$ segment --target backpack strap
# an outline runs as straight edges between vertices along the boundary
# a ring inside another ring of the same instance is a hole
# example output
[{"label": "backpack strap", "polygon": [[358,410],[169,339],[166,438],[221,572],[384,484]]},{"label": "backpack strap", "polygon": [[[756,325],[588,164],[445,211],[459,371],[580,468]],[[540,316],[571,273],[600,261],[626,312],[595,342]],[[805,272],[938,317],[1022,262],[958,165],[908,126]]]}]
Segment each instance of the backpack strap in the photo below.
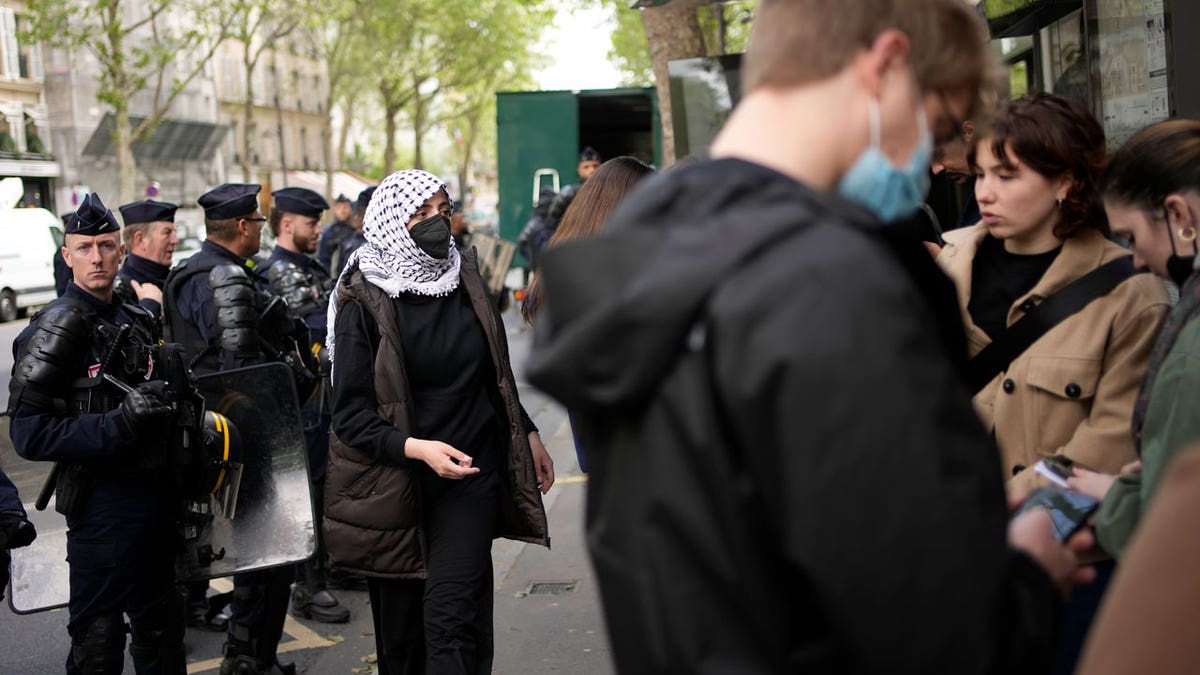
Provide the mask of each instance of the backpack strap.
[{"label": "backpack strap", "polygon": [[970,360],[967,366],[967,376],[972,395],[978,393],[998,374],[1005,371],[1014,360],[1042,336],[1062,321],[1083,309],[1094,300],[1104,296],[1125,280],[1138,273],[1132,262],[1132,256],[1122,256],[1103,265],[1075,280],[1047,298],[1012,325]]}]

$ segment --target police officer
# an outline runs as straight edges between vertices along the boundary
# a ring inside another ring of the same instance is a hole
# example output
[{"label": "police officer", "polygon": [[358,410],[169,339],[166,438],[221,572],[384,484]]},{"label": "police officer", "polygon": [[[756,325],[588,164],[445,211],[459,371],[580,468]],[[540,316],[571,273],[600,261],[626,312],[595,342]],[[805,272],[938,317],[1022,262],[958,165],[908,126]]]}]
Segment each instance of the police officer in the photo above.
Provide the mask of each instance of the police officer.
[{"label": "police officer", "polygon": [[[164,305],[164,319],[169,338],[183,344],[198,375],[268,362],[272,355],[264,354],[262,316],[269,301],[265,280],[258,272],[253,256],[259,251],[264,219],[258,208],[259,185],[225,183],[198,197],[197,202],[204,210],[207,237],[198,252],[175,267],[168,277]],[[276,650],[282,634],[293,571],[287,566],[235,575],[229,628],[220,675],[290,672],[293,667],[278,665]],[[243,477],[243,490],[254,489],[253,479]]]},{"label": "police officer", "polygon": [[[178,238],[174,221],[177,204],[147,200],[122,205],[118,207],[124,221],[123,238],[128,253],[118,273],[115,291],[126,303],[139,304],[156,316],[161,316],[161,294],[172,263],[172,257]],[[148,284],[154,287],[141,302],[137,301],[136,286]]]},{"label": "police officer", "polygon": [[570,205],[579,189],[601,165],[602,159],[600,153],[593,148],[589,146],[581,150],[577,167],[578,183],[571,184],[564,187],[555,198],[549,209],[549,226],[551,233],[559,225],[563,216]]},{"label": "police officer", "polygon": [[352,201],[344,194],[339,194],[334,203],[333,210],[336,220],[322,230],[318,246],[317,259],[327,270],[331,268],[333,255],[343,240],[353,234],[355,230],[350,221],[352,214]]},{"label": "police officer", "polygon": [[341,241],[335,253],[333,261],[329,269],[335,271],[339,276],[352,253],[364,243],[363,226],[366,209],[377,186],[371,186],[361,191],[354,203],[351,218],[351,222],[354,232]]},{"label": "police officer", "polygon": [[[71,270],[67,265],[60,250],[55,250],[53,258],[53,266],[55,282],[56,297],[61,297],[65,292],[67,285],[71,278]],[[60,215],[64,230],[65,231],[70,228],[70,222],[74,217],[74,212],[69,212]]]},{"label": "police officer", "polygon": [[1,468],[0,471],[0,599],[9,580],[10,549],[31,545],[37,535],[35,528],[28,518],[15,486]]},{"label": "police officer", "polygon": [[11,437],[16,451],[27,460],[57,461],[56,509],[66,516],[70,590],[68,631],[71,637],[67,673],[118,673],[122,670],[127,614],[132,638],[129,650],[138,673],[184,673],[182,608],[174,588],[174,558],[179,542],[176,527],[177,502],[171,482],[163,479],[167,456],[165,431],[174,413],[164,399],[165,383],[157,377],[158,323],[139,306],[122,303],[112,292],[123,249],[118,221],[94,192],[85,198],[65,231],[63,255],[73,274],[63,296],[41,309],[14,342],[14,367],[10,387]]},{"label": "police officer", "polygon": [[[323,352],[326,333],[326,311],[333,282],[326,268],[310,256],[317,248],[321,232],[318,225],[320,215],[329,205],[317,192],[304,188],[285,188],[272,193],[274,203],[269,222],[277,243],[267,261],[268,276],[273,293],[284,298],[292,316],[303,320],[308,327],[312,352]],[[327,383],[323,382],[318,394],[306,402],[301,410],[309,461],[310,478],[313,490],[317,544],[314,556],[302,565],[303,575],[294,586],[291,598],[292,614],[327,623],[348,622],[350,614],[326,588],[324,545],[320,535],[323,510],[323,492],[328,451],[328,435],[331,418]]]}]

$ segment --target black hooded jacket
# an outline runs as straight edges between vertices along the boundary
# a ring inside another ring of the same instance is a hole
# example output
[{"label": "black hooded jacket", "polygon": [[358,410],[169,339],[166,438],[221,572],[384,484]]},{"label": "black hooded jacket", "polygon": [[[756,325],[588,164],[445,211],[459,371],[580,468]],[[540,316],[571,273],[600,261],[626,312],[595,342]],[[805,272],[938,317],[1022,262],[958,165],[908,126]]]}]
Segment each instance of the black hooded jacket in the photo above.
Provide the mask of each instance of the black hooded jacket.
[{"label": "black hooded jacket", "polygon": [[947,313],[930,297],[949,288],[919,243],[892,236],[866,212],[835,196],[816,193],[778,172],[737,160],[719,160],[677,169],[647,182],[614,213],[603,238],[566,244],[546,254],[543,270],[547,293],[529,369],[530,381],[571,408],[589,453],[588,538],[620,672],[781,673],[942,673],[1037,672],[1049,653],[1060,604],[1050,580],[1031,560],[1006,548],[1006,509],[997,453],[977,421],[953,353],[966,354],[955,304]]}]

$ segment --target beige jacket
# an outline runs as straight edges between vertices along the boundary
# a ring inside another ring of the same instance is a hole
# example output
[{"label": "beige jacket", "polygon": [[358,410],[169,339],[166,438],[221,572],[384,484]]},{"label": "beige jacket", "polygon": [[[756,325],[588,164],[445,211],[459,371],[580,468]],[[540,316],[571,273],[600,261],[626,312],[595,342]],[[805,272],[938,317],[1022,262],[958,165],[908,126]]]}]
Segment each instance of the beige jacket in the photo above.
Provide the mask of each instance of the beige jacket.
[{"label": "beige jacket", "polygon": [[[986,428],[995,433],[1010,494],[1022,496],[1044,482],[1031,468],[1042,457],[1061,453],[1080,463],[1111,474],[1136,457],[1130,429],[1132,410],[1154,340],[1170,306],[1162,283],[1150,274],[1137,274],[1052,328],[977,394],[973,402]],[[1065,241],[1061,252],[1032,290],[1011,305],[1006,323],[1010,326],[1024,315],[1021,307],[1028,301],[1038,303],[1080,276],[1128,252],[1090,228]],[[947,243],[937,260],[956,284],[971,357],[992,341],[968,315],[974,254],[987,234],[986,226],[980,224],[945,234]]]}]

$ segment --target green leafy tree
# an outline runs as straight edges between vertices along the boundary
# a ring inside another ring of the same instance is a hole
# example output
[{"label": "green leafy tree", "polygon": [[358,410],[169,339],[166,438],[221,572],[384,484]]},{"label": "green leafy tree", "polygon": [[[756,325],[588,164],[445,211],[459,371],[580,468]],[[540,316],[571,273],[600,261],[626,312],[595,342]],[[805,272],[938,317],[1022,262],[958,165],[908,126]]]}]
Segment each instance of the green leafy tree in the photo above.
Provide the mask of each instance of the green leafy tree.
[{"label": "green leafy tree", "polygon": [[[153,0],[135,3],[128,0],[27,0],[29,25],[27,37],[64,49],[85,48],[99,64],[98,100],[112,108],[115,122],[113,132],[119,176],[119,200],[125,202],[134,199],[138,168],[132,145],[148,137],[167,114],[176,98],[207,65],[220,42],[228,35],[230,19],[226,4],[196,0]],[[150,104],[145,118],[135,125],[131,121],[131,102],[144,93],[150,93]]]},{"label": "green leafy tree", "polygon": [[413,165],[423,166],[423,136],[448,117],[461,116],[461,111],[440,108],[440,101],[472,98],[462,94],[493,78],[497,74],[527,61],[540,33],[553,23],[554,3],[544,0],[413,0],[405,3],[374,3],[368,11],[371,15],[364,28],[374,49],[369,69],[377,75],[377,87],[384,110],[385,141],[384,164],[387,172],[395,169],[395,137],[401,113],[405,114],[413,134]]},{"label": "green leafy tree", "polygon": [[[307,15],[305,5],[292,0],[233,0],[228,3],[231,13],[230,38],[242,44],[242,73],[244,80],[242,108],[243,141],[240,162],[243,180],[252,181],[251,160],[253,156],[254,126],[254,111],[256,95],[268,98],[278,107],[281,84],[278,77],[272,78],[276,83],[273,91],[255,93],[253,83],[255,71],[262,67],[274,68],[274,63],[267,67],[262,60],[263,55],[278,46],[278,42],[293,34]],[[286,172],[282,143],[280,149],[281,164]]]}]

